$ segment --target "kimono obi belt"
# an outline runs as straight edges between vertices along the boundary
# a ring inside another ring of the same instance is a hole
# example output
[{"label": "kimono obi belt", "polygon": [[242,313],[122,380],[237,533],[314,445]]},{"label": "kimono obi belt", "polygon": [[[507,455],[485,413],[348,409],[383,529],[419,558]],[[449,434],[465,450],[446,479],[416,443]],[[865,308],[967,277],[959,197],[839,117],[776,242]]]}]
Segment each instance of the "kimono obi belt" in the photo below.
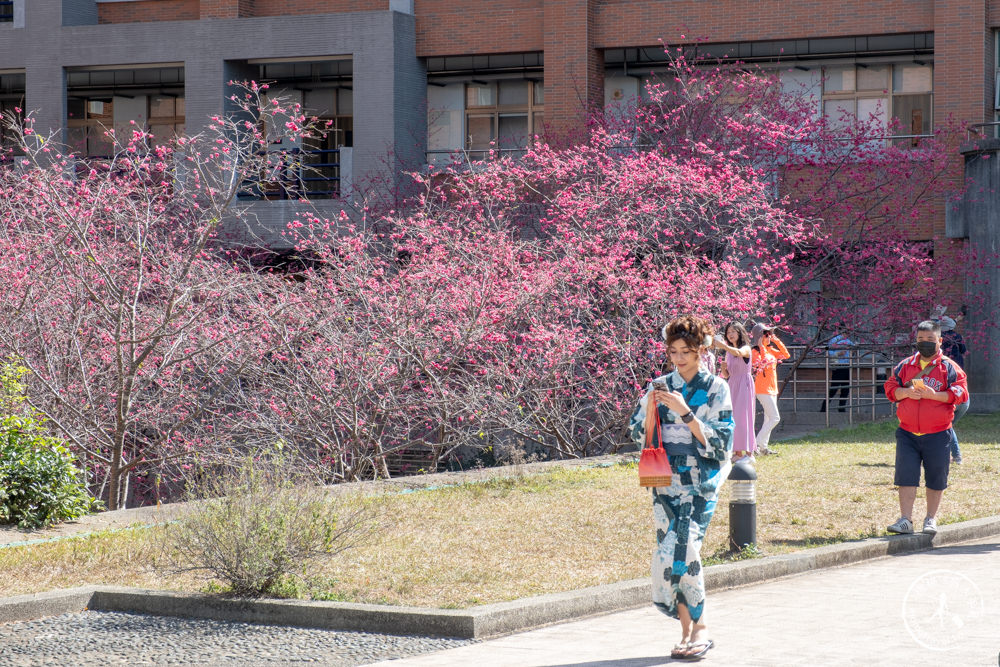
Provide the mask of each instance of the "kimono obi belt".
[{"label": "kimono obi belt", "polygon": [[[663,446],[666,452],[670,456],[679,455],[694,456],[698,456],[697,448],[693,441],[694,439],[689,428],[686,424],[661,424],[662,437],[664,441]],[[685,439],[689,442],[676,442],[681,439]]]}]

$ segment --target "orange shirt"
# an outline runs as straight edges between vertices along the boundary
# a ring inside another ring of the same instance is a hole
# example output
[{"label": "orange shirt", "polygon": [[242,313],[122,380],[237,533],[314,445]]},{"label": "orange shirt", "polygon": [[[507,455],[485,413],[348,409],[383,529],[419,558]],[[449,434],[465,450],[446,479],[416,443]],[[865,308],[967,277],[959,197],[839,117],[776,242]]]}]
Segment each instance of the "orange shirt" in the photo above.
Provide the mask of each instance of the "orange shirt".
[{"label": "orange shirt", "polygon": [[755,393],[777,395],[777,383],[776,366],[779,361],[790,357],[789,353],[781,341],[774,336],[769,346],[760,345],[752,349],[752,365],[755,376]]}]

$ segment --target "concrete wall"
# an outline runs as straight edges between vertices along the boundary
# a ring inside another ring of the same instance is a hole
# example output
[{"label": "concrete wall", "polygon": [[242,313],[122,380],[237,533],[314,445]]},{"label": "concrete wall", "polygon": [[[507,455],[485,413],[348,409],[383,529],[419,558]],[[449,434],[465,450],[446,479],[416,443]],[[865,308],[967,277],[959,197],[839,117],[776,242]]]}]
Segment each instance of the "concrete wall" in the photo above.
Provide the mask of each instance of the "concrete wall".
[{"label": "concrete wall", "polygon": [[[144,22],[110,25],[98,24],[94,0],[61,0],[57,2],[27,2],[24,12],[25,28],[6,30],[0,44],[0,68],[23,68],[26,73],[26,107],[34,112],[38,131],[61,130],[66,126],[65,67],[183,62],[185,69],[186,128],[194,133],[213,116],[223,112],[228,80],[238,74],[235,63],[255,58],[308,58],[317,56],[344,55],[354,58],[354,128],[353,181],[357,191],[370,182],[391,190],[406,186],[407,179],[398,167],[417,168],[423,165],[426,137],[426,77],[422,62],[416,56],[415,17],[392,11],[265,18],[218,18],[213,20]],[[275,202],[259,202],[260,220],[277,224],[280,206]],[[220,1],[215,8],[220,15],[239,8]],[[101,3],[127,6],[146,3]],[[148,4],[171,4],[168,0]]]},{"label": "concrete wall", "polygon": [[1000,139],[985,139],[964,146],[962,151],[965,158],[965,176],[969,184],[961,203],[950,211],[952,231],[967,234],[970,247],[986,267],[973,273],[966,287],[970,299],[969,326],[967,330],[984,332],[977,344],[971,345],[971,363],[966,364],[973,404],[978,411],[983,409],[1000,410],[1000,328],[997,324],[997,314],[1000,310],[1000,194]]},{"label": "concrete wall", "polygon": [[62,24],[66,26],[96,24],[98,20],[97,5],[95,0],[62,0]]}]

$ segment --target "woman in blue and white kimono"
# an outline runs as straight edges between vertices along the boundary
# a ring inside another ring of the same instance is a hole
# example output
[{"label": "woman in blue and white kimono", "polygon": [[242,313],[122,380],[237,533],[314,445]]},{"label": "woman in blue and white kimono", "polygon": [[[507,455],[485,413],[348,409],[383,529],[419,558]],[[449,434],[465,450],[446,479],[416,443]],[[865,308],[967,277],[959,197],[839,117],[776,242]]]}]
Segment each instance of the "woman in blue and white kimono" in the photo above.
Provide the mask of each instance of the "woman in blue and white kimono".
[{"label": "woman in blue and white kimono", "polygon": [[651,394],[655,397],[661,422],[662,444],[666,450],[673,473],[670,486],[652,488],[657,545],[653,554],[651,570],[654,605],[665,614],[681,621],[682,637],[671,653],[671,658],[688,660],[702,658],[714,645],[708,634],[704,614],[705,591],[700,552],[706,530],[715,510],[719,489],[729,474],[734,425],[729,388],[726,381],[699,367],[700,355],[711,344],[712,328],[704,319],[693,316],[682,316],[670,322],[663,331],[669,357],[676,370],[654,380],[632,416],[630,428],[632,438],[642,447],[645,441],[646,408]]}]

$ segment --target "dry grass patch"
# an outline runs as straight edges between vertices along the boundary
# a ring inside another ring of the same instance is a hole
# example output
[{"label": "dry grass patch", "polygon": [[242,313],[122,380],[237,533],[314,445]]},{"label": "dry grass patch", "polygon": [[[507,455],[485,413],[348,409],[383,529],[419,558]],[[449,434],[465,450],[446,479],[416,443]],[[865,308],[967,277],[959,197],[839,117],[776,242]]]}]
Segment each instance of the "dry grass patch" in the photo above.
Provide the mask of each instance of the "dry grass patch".
[{"label": "dry grass patch", "polygon": [[[463,607],[647,576],[653,540],[649,493],[638,488],[634,465],[567,469],[375,498],[385,528],[373,542],[319,563],[303,575],[307,584],[288,593],[307,597],[422,606]],[[768,555],[879,534],[898,514],[893,478],[894,425],[881,423],[777,445],[780,455],[758,460],[759,552]],[[26,547],[0,549],[0,596],[94,583],[181,590],[203,590],[204,582],[163,573],[162,527]],[[942,524],[1000,514],[1000,499],[994,490],[1000,461],[1000,416],[968,416],[959,424],[965,465],[954,467],[939,518]],[[717,513],[709,529],[703,555],[721,554],[727,547],[729,488],[724,486]],[[918,498],[916,513],[921,518],[924,502]]]},{"label": "dry grass patch", "polygon": [[89,536],[61,539],[41,544],[0,549],[0,571],[4,572],[4,577],[0,579],[0,596],[11,596],[86,585],[132,586],[168,590],[197,590],[200,583],[189,577],[179,577],[166,573],[167,562],[164,557],[165,527],[151,527],[99,532]]}]

